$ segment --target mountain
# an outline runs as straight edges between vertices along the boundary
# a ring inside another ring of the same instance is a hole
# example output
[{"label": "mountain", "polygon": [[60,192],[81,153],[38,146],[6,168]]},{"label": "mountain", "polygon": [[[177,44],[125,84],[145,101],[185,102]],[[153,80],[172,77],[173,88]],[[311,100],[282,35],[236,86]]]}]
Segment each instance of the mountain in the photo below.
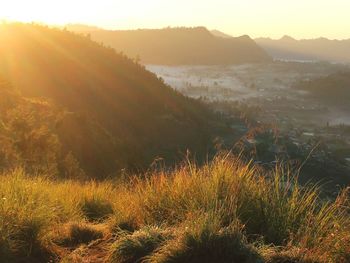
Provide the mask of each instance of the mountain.
[{"label": "mountain", "polygon": [[[194,28],[174,28],[127,30],[123,31],[93,30],[88,32],[89,36],[94,40],[102,43],[124,53],[128,56],[135,58],[140,58],[142,63],[147,64],[182,65],[205,65],[226,64],[249,63],[270,61],[271,59],[252,39],[246,36],[226,38],[214,36],[210,31],[203,27],[198,27]],[[81,33],[87,33],[86,31]]]},{"label": "mountain", "polygon": [[[0,108],[4,109],[3,116],[19,111],[16,116],[26,122],[38,119],[34,124],[22,124],[26,127],[32,125],[36,129],[41,127],[60,142],[58,144],[66,156],[70,151],[86,173],[98,177],[104,177],[123,168],[137,168],[146,167],[157,157],[164,157],[168,160],[174,159],[188,148],[193,152],[206,154],[211,138],[211,121],[216,121],[215,116],[203,105],[197,101],[185,97],[168,86],[158,77],[124,55],[116,53],[112,48],[107,48],[83,36],[67,31],[30,24],[9,24],[0,26],[0,76],[18,93],[16,101],[43,100],[39,105],[50,105],[45,114],[54,115],[54,120],[48,121],[28,103],[7,104],[15,99],[2,98]],[[16,155],[23,155],[17,145]],[[34,134],[25,134],[29,138]],[[18,110],[18,105],[22,105]],[[5,121],[0,119],[0,123]]]},{"label": "mountain", "polygon": [[346,63],[350,62],[350,39],[346,40],[330,40],[326,38],[296,40],[288,36],[285,36],[278,40],[274,40],[269,38],[259,38],[255,40],[267,53],[275,59],[292,60],[310,60],[325,61]]},{"label": "mountain", "polygon": [[212,32],[210,33],[217,37],[228,38],[232,38],[232,36],[224,33],[218,30],[213,30],[209,31]]}]

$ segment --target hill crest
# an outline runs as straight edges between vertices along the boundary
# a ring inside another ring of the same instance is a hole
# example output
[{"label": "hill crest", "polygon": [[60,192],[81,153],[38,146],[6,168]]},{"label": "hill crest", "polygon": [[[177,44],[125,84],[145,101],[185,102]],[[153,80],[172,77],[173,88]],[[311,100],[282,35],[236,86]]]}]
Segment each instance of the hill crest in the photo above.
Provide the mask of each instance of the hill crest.
[{"label": "hill crest", "polygon": [[119,51],[123,52],[127,55],[134,58],[139,57],[142,63],[147,64],[180,65],[219,65],[226,64],[257,63],[271,61],[271,59],[264,50],[263,50],[248,36],[224,38],[213,35],[209,30],[204,27],[196,27],[190,28],[184,27],[172,28],[157,29],[119,30],[94,30],[88,32],[92,39],[110,46]]}]

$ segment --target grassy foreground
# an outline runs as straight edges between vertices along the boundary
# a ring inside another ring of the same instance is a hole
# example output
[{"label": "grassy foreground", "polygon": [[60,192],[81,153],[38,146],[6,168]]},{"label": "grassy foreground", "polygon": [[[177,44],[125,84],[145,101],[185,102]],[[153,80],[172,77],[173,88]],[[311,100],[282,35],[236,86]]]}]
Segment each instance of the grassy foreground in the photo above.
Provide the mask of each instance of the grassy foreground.
[{"label": "grassy foreground", "polygon": [[20,169],[2,175],[0,186],[0,262],[119,262],[123,263],[134,262],[263,262],[350,262],[350,222],[348,193],[345,189],[334,202],[321,200],[317,187],[299,187],[285,168],[277,167],[273,173],[267,173],[230,155],[220,155],[209,164],[199,167],[189,162],[172,172],[152,172],[141,177],[129,178],[119,182],[85,183],[70,181],[51,181],[41,176],[28,176]]}]

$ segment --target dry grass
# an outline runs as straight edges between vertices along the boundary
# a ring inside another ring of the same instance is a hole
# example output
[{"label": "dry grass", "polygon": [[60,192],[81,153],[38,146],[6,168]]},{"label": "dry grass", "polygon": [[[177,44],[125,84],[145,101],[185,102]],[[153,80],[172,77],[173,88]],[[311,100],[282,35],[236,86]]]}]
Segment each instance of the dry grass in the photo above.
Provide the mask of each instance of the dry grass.
[{"label": "dry grass", "polygon": [[350,225],[348,193],[344,190],[335,201],[325,201],[320,198],[318,188],[312,186],[300,187],[296,182],[293,175],[281,167],[277,167],[274,172],[267,173],[230,155],[221,155],[205,166],[198,167],[190,162],[172,172],[149,173],[142,179],[131,179],[124,182],[81,183],[72,181],[53,182],[40,176],[28,177],[19,169],[1,176],[0,189],[0,254],[1,262],[12,262],[34,258],[39,262],[47,260],[49,251],[55,251],[52,247],[57,236],[52,234],[54,230],[73,224],[78,231],[70,231],[69,237],[77,236],[75,244],[84,243],[86,244],[102,236],[94,224],[98,223],[104,226],[104,234],[112,235],[115,242],[110,249],[111,261],[116,262],[115,258],[122,262],[137,258],[149,262],[181,262],[185,259],[189,262],[197,262],[204,256],[209,260],[211,255],[223,255],[219,262],[234,262],[235,257],[243,256],[242,262],[258,262],[263,258],[268,262],[281,262],[279,258],[297,258],[296,251],[301,252],[315,262],[350,262]]}]

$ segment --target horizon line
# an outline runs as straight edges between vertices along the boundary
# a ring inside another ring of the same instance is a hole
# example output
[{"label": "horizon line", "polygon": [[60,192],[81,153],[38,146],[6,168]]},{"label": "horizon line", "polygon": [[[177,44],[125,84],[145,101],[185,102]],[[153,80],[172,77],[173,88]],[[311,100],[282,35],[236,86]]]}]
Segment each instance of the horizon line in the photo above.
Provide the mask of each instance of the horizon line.
[{"label": "horizon line", "polygon": [[295,37],[290,34],[286,33],[287,34],[281,34],[281,37],[272,37],[268,35],[251,37],[251,34],[234,35],[230,33],[227,33],[227,31],[216,28],[209,29],[207,26],[201,25],[184,26],[170,25],[162,27],[147,27],[139,28],[141,27],[120,28],[113,26],[110,27],[106,26],[100,26],[96,24],[85,23],[81,22],[69,22],[61,24],[62,23],[49,23],[37,20],[27,21],[14,20],[6,18],[0,18],[0,24],[7,23],[16,23],[33,24],[44,25],[52,27],[64,28],[66,26],[79,26],[94,27],[98,30],[111,31],[125,31],[148,30],[154,30],[182,28],[201,28],[199,27],[205,28],[210,32],[215,30],[234,38],[246,35],[250,37],[250,38],[254,40],[259,39],[267,39],[275,41],[281,40],[284,38],[289,38],[296,41],[312,40],[316,40],[323,39],[331,41],[343,41],[350,40],[350,36],[346,38],[331,38],[323,36],[304,38],[306,37],[299,38]]}]

